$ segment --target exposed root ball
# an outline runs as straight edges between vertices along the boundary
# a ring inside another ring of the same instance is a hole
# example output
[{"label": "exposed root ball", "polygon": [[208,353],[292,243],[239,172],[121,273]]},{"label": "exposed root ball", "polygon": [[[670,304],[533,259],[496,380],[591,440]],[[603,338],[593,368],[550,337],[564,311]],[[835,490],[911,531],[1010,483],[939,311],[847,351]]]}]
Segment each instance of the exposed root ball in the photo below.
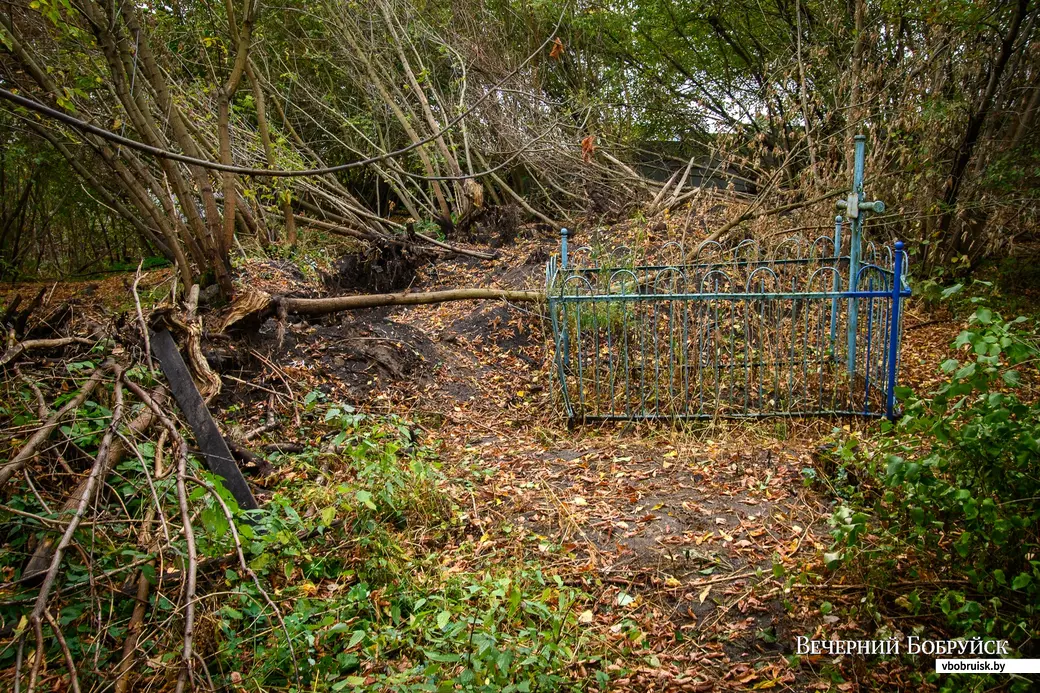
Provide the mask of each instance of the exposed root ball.
[{"label": "exposed root ball", "polygon": [[324,276],[324,282],[329,291],[335,292],[360,290],[378,293],[403,289],[411,284],[418,268],[429,261],[429,255],[414,248],[391,245],[383,247],[371,247],[344,255],[336,263],[336,273]]}]

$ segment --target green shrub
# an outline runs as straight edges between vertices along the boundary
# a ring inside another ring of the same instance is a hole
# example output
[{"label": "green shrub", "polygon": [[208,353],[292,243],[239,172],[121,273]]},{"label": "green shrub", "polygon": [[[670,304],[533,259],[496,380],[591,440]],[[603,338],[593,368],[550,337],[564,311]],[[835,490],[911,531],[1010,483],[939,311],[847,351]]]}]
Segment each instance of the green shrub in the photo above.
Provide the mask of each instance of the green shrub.
[{"label": "green shrub", "polygon": [[[1025,655],[1040,630],[1040,425],[1040,401],[1019,394],[1040,353],[1022,317],[1008,322],[989,308],[979,307],[954,344],[964,355],[941,364],[947,380],[927,398],[904,391],[905,415],[889,430],[864,471],[882,483],[876,493],[865,492],[857,501],[839,508],[831,518],[836,545],[828,556],[834,565],[843,557],[892,570],[897,564],[963,583],[942,585],[933,595],[931,602],[946,617],[946,627],[958,635],[1007,638]],[[864,547],[867,535],[876,543]],[[921,607],[906,603],[913,612]]]}]

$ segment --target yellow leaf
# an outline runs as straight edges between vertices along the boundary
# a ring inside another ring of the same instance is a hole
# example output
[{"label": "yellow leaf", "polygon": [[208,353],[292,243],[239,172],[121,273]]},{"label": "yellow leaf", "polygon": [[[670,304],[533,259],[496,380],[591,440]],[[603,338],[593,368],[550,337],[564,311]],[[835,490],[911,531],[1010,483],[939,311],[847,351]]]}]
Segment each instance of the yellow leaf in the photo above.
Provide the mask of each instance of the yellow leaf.
[{"label": "yellow leaf", "polygon": [[703,604],[703,603],[709,595],[711,589],[711,585],[706,586],[698,595],[699,603]]}]

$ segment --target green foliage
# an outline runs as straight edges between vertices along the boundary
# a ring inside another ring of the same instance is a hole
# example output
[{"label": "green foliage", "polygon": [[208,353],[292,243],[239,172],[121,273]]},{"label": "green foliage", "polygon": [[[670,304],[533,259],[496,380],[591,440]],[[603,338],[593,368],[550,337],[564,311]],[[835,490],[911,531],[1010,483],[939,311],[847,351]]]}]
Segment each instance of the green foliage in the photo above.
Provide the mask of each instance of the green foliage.
[{"label": "green foliage", "polygon": [[[575,593],[549,580],[534,567],[516,571],[453,576],[438,584],[427,584],[404,577],[380,588],[363,581],[346,585],[337,596],[306,596],[306,592],[330,586],[296,588],[297,597],[285,619],[299,662],[305,662],[306,679],[317,690],[417,690],[529,691],[538,688],[556,689],[567,683],[562,672],[581,644],[572,607]],[[288,649],[282,638],[257,638],[248,626],[262,613],[262,606],[248,583],[229,581],[237,598],[221,610],[220,637],[226,656],[218,663],[225,677],[243,669],[239,652],[251,652],[254,665],[245,675],[247,681],[263,687],[286,685],[293,670]]]},{"label": "green foliage", "polygon": [[[945,616],[946,626],[963,635],[1003,637],[1028,647],[1040,628],[1040,572],[1038,524],[1040,515],[1040,401],[1020,394],[1025,379],[1035,376],[1034,363],[1040,352],[1023,316],[1009,321],[988,307],[977,307],[954,344],[962,356],[945,361],[941,367],[947,378],[928,398],[902,391],[906,414],[881,442],[873,459],[862,460],[863,468],[881,483],[880,489],[857,498],[857,510],[843,505],[831,518],[835,540],[834,565],[842,558],[890,568],[900,553],[908,552],[914,569],[964,582],[935,591],[930,604]],[[878,540],[868,546],[866,535]]]},{"label": "green foliage", "polygon": [[442,241],[447,240],[441,227],[435,220],[427,218],[416,220],[414,226],[416,232],[435,238]]},{"label": "green foliage", "polygon": [[[295,469],[306,478],[335,463],[337,483],[324,488],[309,482],[284,483],[252,525],[241,524],[251,568],[271,582],[284,582],[285,627],[307,684],[317,690],[426,690],[525,691],[566,686],[565,667],[584,643],[577,630],[573,605],[581,596],[532,564],[445,571],[445,555],[416,552],[409,545],[421,532],[427,541],[452,541],[457,513],[445,494],[434,457],[428,449],[414,443],[412,430],[398,417],[374,419],[343,405],[323,406],[319,392],[305,398],[314,415],[336,431],[329,442],[340,451],[334,461],[314,448],[291,458]],[[262,599],[249,578],[229,570],[224,579],[233,597],[218,613],[219,675],[227,682],[237,673],[249,684],[263,688],[290,685],[293,666],[284,633],[271,632]],[[242,652],[248,652],[250,667],[243,667]],[[299,507],[312,508],[302,516]]]},{"label": "green foliage", "polygon": [[[534,563],[504,556],[472,557],[471,540],[463,535],[465,513],[450,500],[454,481],[444,477],[432,449],[420,443],[411,423],[395,416],[369,416],[314,392],[305,396],[301,438],[315,441],[301,453],[271,457],[281,478],[260,510],[243,512],[219,480],[190,457],[188,474],[204,483],[191,482],[188,498],[201,566],[195,645],[217,687],[273,690],[356,691],[517,691],[587,689],[586,681],[572,681],[569,667],[579,656],[585,668],[595,670],[598,658],[576,620],[586,597]],[[179,532],[176,474],[153,475],[157,445],[147,440],[113,470],[115,518],[141,518],[157,505],[164,509],[174,548],[158,561],[134,541],[139,523],[121,521],[79,528],[75,541],[91,550],[89,563],[70,555],[62,574],[61,597],[52,603],[75,660],[98,662],[94,670],[79,669],[81,683],[99,681],[111,674],[126,632],[134,600],[118,598],[98,609],[92,588],[100,575],[130,577],[140,569],[152,584],[136,670],[142,685],[179,666],[182,609],[179,583],[159,582],[159,575],[184,570],[185,542]],[[24,487],[7,499],[1,519],[0,569],[14,579],[44,527],[34,516],[53,519],[30,489]],[[112,412],[93,399],[85,403],[62,432],[90,455],[95,453]],[[32,587],[0,604],[0,622],[18,625],[33,603]],[[30,419],[34,404],[31,393],[22,391],[3,414]],[[16,649],[0,649],[0,669],[13,665]],[[233,537],[240,536],[248,571],[240,567]],[[58,644],[51,641],[48,660],[64,661]]]},{"label": "green foliage", "polygon": [[143,258],[143,262],[123,261],[116,261],[111,263],[108,268],[108,271],[115,272],[134,272],[140,264],[142,271],[171,266],[172,263],[164,257],[156,256],[152,256]]}]

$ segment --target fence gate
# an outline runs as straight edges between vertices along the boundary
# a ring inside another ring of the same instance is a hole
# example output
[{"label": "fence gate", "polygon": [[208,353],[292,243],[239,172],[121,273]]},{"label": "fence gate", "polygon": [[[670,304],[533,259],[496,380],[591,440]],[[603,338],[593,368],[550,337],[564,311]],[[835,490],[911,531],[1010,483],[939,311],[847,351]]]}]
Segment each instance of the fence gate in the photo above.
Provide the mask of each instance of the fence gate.
[{"label": "fence gate", "polygon": [[547,265],[547,294],[554,338],[554,360],[567,416],[576,420],[735,418],[832,414],[895,417],[895,391],[901,334],[901,301],[911,293],[905,277],[906,254],[900,241],[889,247],[860,243],[865,215],[884,211],[883,203],[863,200],[864,136],[856,136],[853,191],[837,205],[845,214],[835,218],[834,234],[810,241],[792,238],[765,252],[756,241],[745,241],[728,251],[716,242],[699,249],[692,263],[680,243],[668,243],[637,265],[627,247],[604,252],[585,247],[568,254],[568,230],[562,230],[560,254]]}]

